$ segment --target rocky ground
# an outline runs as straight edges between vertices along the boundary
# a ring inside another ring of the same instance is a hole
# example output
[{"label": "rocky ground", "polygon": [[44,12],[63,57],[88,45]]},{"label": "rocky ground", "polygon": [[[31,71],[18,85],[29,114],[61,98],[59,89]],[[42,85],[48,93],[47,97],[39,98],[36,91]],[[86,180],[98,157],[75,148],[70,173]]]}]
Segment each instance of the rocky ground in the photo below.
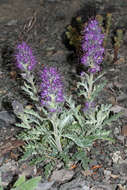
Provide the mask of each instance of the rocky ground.
[{"label": "rocky ground", "polygon": [[[41,171],[39,172],[35,166],[31,167],[24,163],[21,165],[18,164],[17,157],[18,152],[17,148],[21,145],[21,142],[16,140],[14,137],[18,130],[15,126],[16,119],[11,108],[11,102],[14,100],[21,101],[25,104],[27,104],[25,98],[21,95],[20,86],[20,78],[15,70],[13,56],[14,48],[18,42],[24,40],[33,48],[39,64],[34,74],[37,76],[37,74],[44,65],[57,66],[64,77],[67,91],[71,88],[69,83],[72,83],[72,76],[76,75],[76,62],[71,63],[67,61],[70,53],[63,42],[63,35],[67,27],[71,22],[73,17],[77,15],[82,15],[86,19],[96,14],[96,10],[98,14],[104,14],[109,12],[113,14],[113,28],[122,28],[124,32],[123,44],[120,49],[117,62],[111,64],[107,61],[104,66],[105,72],[105,78],[108,82],[106,87],[99,97],[99,101],[111,103],[113,104],[113,111],[117,112],[122,109],[124,112],[119,121],[114,122],[112,126],[111,125],[112,135],[116,141],[114,144],[107,142],[97,142],[91,149],[89,156],[93,161],[89,164],[89,169],[84,171],[80,167],[73,170],[60,169],[53,172],[49,181],[43,180],[38,186],[37,190],[115,190],[127,190],[127,145],[126,141],[127,135],[127,76],[127,51],[127,2],[123,0],[56,0],[0,0],[0,48],[1,52],[0,61],[0,139],[0,168],[3,185],[8,186],[9,190],[9,183],[13,181],[15,175],[24,174],[27,176],[31,176],[42,175]],[[108,52],[111,60],[113,56],[113,49],[109,47]]]}]

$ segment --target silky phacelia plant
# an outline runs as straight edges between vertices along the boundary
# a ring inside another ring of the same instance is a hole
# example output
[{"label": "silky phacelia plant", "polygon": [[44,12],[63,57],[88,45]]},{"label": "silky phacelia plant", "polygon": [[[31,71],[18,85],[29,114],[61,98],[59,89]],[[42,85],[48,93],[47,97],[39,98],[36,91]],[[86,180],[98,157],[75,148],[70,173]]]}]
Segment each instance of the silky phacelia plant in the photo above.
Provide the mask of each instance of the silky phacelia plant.
[{"label": "silky phacelia plant", "polygon": [[15,54],[16,58],[16,64],[18,68],[22,70],[26,70],[31,71],[33,69],[37,62],[32,52],[32,49],[25,43],[27,42],[23,42],[20,44],[18,44],[16,50],[17,50],[16,52],[16,56]]},{"label": "silky phacelia plant", "polygon": [[[45,175],[50,175],[50,171],[58,164],[58,160],[63,161],[68,166],[70,161],[81,161],[83,168],[85,168],[87,161],[86,156],[87,148],[93,145],[94,141],[99,140],[113,140],[109,137],[110,131],[103,130],[105,124],[109,125],[112,121],[116,120],[119,116],[110,116],[111,105],[95,105],[95,99],[106,83],[96,84],[96,81],[102,76],[96,76],[95,73],[100,70],[100,65],[103,59],[104,48],[102,46],[104,36],[101,32],[101,30],[96,20],[90,20],[87,27],[84,30],[83,42],[82,44],[83,52],[82,63],[88,67],[88,72],[82,72],[77,86],[78,88],[79,98],[83,99],[83,104],[85,101],[85,107],[82,112],[82,105],[78,105],[80,101],[75,101],[72,96],[68,96],[63,93],[64,88],[63,87],[62,78],[55,67],[44,67],[41,73],[41,83],[38,87],[35,82],[34,77],[31,71],[35,65],[36,61],[31,50],[25,42],[17,46],[17,52],[16,57],[17,65],[21,70],[21,76],[23,76],[24,81],[24,85],[22,88],[33,102],[32,103],[33,106],[29,108],[28,106],[24,107],[15,101],[12,105],[17,116],[21,121],[15,125],[24,129],[18,137],[24,141],[23,150],[23,155],[22,160],[31,160],[33,165],[42,162],[45,169]],[[39,98],[39,92],[41,93]],[[74,149],[74,151],[70,151]]]},{"label": "silky phacelia plant", "polygon": [[91,73],[95,73],[99,71],[100,71],[100,64],[102,63],[103,59],[104,49],[102,45],[103,44],[104,36],[101,31],[101,29],[98,22],[95,20],[90,20],[87,26],[87,27],[84,28],[83,32],[83,36],[82,45],[83,55],[81,59],[81,63],[90,68],[89,69],[88,71]]},{"label": "silky phacelia plant", "polygon": [[38,101],[37,93],[38,95],[37,89],[34,82],[34,78],[31,72],[34,68],[37,63],[36,59],[33,54],[32,51],[32,49],[28,46],[26,42],[21,42],[23,43],[18,44],[16,50],[15,56],[16,60],[16,65],[21,71],[21,75],[24,80],[25,80],[24,82],[24,86],[22,88],[27,94],[31,94],[31,96],[32,100],[37,101]]},{"label": "silky phacelia plant", "polygon": [[62,81],[60,75],[58,73],[57,69],[53,67],[48,67],[50,68],[45,67],[42,72],[41,79],[42,80],[41,87],[41,101],[42,105],[46,107],[50,112],[54,112],[58,111],[58,107],[59,103],[60,103],[64,102],[63,87]]},{"label": "silky phacelia plant", "polygon": [[83,31],[82,49],[83,55],[81,59],[81,63],[88,67],[88,74],[81,74],[81,77],[85,77],[87,82],[83,81],[87,84],[83,87],[85,87],[85,106],[83,110],[85,112],[89,110],[94,108],[93,103],[94,105],[94,93],[95,89],[94,84],[94,75],[95,73],[100,71],[100,64],[102,63],[103,59],[104,49],[103,44],[104,38],[104,34],[102,34],[101,28],[99,25],[98,21],[95,19],[89,21],[87,27],[86,25]]}]

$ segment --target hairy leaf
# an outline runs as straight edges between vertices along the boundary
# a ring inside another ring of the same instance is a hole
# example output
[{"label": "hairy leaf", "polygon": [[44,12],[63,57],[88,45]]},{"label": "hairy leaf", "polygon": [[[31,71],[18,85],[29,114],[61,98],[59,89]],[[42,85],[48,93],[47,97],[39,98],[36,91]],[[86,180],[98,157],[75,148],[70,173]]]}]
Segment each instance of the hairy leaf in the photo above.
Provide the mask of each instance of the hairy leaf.
[{"label": "hairy leaf", "polygon": [[35,190],[35,188],[36,188],[38,184],[41,179],[41,176],[37,177],[35,177],[25,182],[20,184],[21,183],[16,183],[14,186],[15,188],[11,190]]}]

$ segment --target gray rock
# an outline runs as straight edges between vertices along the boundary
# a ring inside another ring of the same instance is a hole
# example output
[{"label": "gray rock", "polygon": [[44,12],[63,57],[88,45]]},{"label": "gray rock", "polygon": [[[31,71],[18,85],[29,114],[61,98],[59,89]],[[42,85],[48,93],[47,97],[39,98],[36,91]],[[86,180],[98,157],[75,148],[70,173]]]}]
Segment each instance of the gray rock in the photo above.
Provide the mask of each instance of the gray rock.
[{"label": "gray rock", "polygon": [[0,168],[1,175],[0,173],[2,184],[3,186],[7,186],[12,180],[14,175],[16,174],[18,170],[18,166],[16,162],[11,160],[8,162],[3,164]]},{"label": "gray rock", "polygon": [[23,113],[24,109],[23,110],[23,106],[20,102],[16,101],[13,101],[12,104],[13,109],[15,114],[18,114]]},{"label": "gray rock", "polygon": [[53,173],[50,180],[53,181],[61,182],[65,182],[66,180],[70,181],[68,180],[72,179],[73,175],[74,175],[74,171],[69,170],[65,169],[60,169],[62,170],[57,170],[53,171]]},{"label": "gray rock", "polygon": [[126,161],[122,163],[121,163],[119,167],[120,167],[120,171],[121,175],[123,175],[127,176],[127,159],[123,161]]},{"label": "gray rock", "polygon": [[32,176],[36,174],[37,170],[36,172],[36,166],[35,165],[31,166],[29,166],[28,164],[24,167],[26,168],[22,167],[19,169],[20,175],[28,176]]},{"label": "gray rock", "polygon": [[6,122],[0,119],[0,128],[4,128],[6,126]]},{"label": "gray rock", "polygon": [[90,187],[89,187],[85,185],[82,187],[82,190],[90,190]]},{"label": "gray rock", "polygon": [[61,184],[60,190],[92,190],[90,188],[90,184],[86,181],[83,179],[82,178],[80,174],[76,179],[74,179],[71,181],[62,185]]},{"label": "gray rock", "polygon": [[54,183],[54,181],[49,182],[39,183],[35,190],[50,190],[52,186]]},{"label": "gray rock", "polygon": [[[16,122],[16,118],[15,118],[14,114],[10,113],[12,112],[5,111],[1,111],[0,114],[0,121],[3,122],[5,122],[6,125],[14,124]],[[4,124],[5,123],[3,123],[3,124]]]},{"label": "gray rock", "polygon": [[92,188],[90,189],[93,190],[115,190],[117,185],[113,185],[105,184],[106,185],[101,185],[95,186]]},{"label": "gray rock", "polygon": [[104,174],[107,181],[110,179],[111,175],[111,171],[107,170],[104,170]]}]

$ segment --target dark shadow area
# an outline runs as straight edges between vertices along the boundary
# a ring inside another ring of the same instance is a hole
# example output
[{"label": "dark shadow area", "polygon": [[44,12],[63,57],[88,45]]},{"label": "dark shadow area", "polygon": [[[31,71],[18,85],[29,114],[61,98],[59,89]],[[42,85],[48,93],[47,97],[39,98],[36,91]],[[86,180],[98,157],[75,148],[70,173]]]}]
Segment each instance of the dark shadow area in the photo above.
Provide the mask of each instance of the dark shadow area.
[{"label": "dark shadow area", "polygon": [[16,174],[14,175],[13,176],[11,182],[8,184],[6,188],[3,189],[5,190],[11,190],[11,189],[15,183],[18,178],[18,175]]},{"label": "dark shadow area", "polygon": [[14,48],[10,46],[12,45],[7,45],[6,43],[5,47],[4,45],[1,51],[2,63],[2,67],[7,70],[10,71],[11,71],[13,63],[15,62],[14,59]]}]

